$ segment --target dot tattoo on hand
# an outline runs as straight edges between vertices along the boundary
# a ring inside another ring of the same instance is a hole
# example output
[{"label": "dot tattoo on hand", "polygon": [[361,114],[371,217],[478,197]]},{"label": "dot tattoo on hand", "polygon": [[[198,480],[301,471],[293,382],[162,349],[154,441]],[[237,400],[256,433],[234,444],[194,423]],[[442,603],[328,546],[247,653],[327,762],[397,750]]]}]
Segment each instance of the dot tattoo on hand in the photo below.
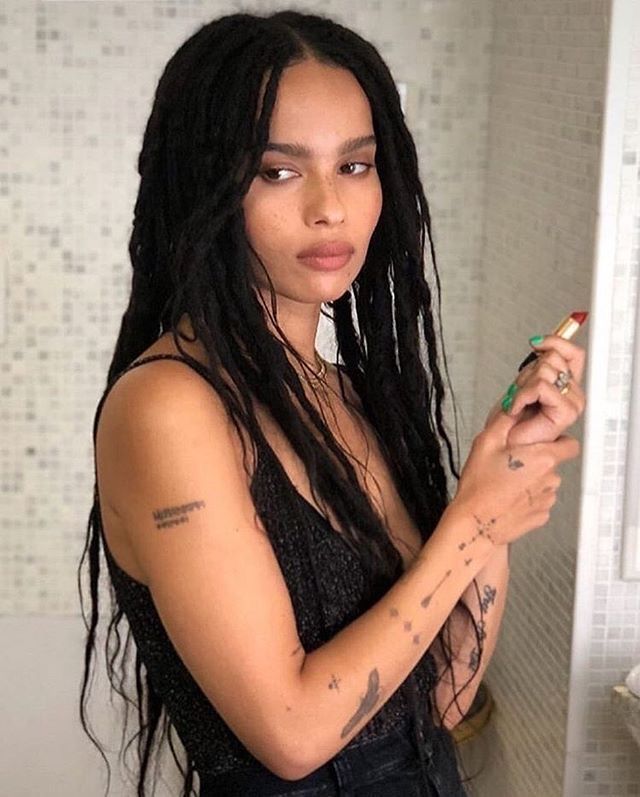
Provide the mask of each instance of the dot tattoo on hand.
[{"label": "dot tattoo on hand", "polygon": [[509,458],[508,465],[509,469],[514,470],[524,467],[524,463],[518,459],[514,459],[510,453]]}]

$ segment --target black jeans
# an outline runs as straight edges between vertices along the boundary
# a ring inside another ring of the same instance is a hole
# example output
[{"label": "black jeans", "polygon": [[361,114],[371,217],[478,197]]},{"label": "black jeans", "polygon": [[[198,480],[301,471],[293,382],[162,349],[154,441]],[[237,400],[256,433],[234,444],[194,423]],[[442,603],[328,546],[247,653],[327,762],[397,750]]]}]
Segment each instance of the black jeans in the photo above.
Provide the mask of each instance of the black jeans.
[{"label": "black jeans", "polygon": [[292,781],[279,778],[265,767],[219,775],[200,772],[200,797],[274,797],[279,794],[291,797],[467,797],[458,772],[453,743],[447,731],[431,728],[424,746],[426,758],[429,785],[425,785],[421,775],[418,749],[408,721],[405,726],[376,739],[347,747],[322,766],[304,778]]}]

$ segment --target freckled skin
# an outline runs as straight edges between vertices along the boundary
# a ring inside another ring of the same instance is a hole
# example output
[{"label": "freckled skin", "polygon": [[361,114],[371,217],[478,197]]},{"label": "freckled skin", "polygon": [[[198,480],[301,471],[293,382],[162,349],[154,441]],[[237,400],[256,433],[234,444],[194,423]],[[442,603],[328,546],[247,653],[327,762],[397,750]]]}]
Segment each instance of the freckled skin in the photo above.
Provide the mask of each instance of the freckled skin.
[{"label": "freckled skin", "polygon": [[[269,143],[299,143],[313,150],[313,156],[307,159],[274,151],[264,152],[260,171],[253,181],[243,201],[246,234],[251,245],[265,264],[277,296],[278,322],[292,342],[300,342],[299,351],[312,353],[321,303],[337,299],[347,291],[364,264],[370,240],[382,210],[382,190],[375,164],[375,145],[370,144],[340,157],[337,150],[345,141],[374,133],[371,109],[365,93],[351,72],[309,60],[284,69],[271,119]],[[355,251],[349,262],[336,272],[315,271],[296,257],[300,250],[326,240],[343,240],[353,244]],[[252,265],[264,302],[270,307],[268,280],[254,257]],[[374,165],[369,169],[348,166],[361,163]],[[272,179],[265,179],[265,170]]]}]

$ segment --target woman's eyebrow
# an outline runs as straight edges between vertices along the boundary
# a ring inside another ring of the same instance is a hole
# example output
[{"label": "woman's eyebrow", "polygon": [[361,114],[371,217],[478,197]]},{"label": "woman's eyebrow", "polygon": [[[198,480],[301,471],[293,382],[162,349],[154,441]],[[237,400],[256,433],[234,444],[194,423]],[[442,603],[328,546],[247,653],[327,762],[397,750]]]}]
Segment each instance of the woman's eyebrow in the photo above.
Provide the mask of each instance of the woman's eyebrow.
[{"label": "woman's eyebrow", "polygon": [[[294,143],[277,143],[269,142],[266,147],[266,151],[276,151],[294,157],[309,158],[313,156],[314,152],[313,150],[303,145]],[[338,148],[338,156],[342,156],[368,145],[376,143],[376,138],[374,134],[348,139]]]}]

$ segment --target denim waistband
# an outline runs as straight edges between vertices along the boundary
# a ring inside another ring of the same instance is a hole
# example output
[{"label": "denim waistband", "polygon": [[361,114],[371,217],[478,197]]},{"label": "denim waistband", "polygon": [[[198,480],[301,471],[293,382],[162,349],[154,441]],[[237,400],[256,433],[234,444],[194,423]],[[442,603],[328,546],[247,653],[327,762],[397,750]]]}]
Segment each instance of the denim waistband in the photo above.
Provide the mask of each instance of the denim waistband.
[{"label": "denim waistband", "polygon": [[[317,795],[349,794],[352,788],[362,788],[398,771],[414,777],[418,783],[420,767],[418,745],[414,733],[413,718],[409,716],[394,729],[378,737],[350,744],[323,765],[302,779],[286,780],[279,777],[263,766],[222,774],[199,772],[201,797],[245,797],[249,795],[287,795],[298,797]],[[432,770],[433,745],[428,741],[422,744],[428,768]],[[438,795],[438,775],[434,772],[435,777],[433,794]],[[454,791],[441,793],[454,795]]]}]

